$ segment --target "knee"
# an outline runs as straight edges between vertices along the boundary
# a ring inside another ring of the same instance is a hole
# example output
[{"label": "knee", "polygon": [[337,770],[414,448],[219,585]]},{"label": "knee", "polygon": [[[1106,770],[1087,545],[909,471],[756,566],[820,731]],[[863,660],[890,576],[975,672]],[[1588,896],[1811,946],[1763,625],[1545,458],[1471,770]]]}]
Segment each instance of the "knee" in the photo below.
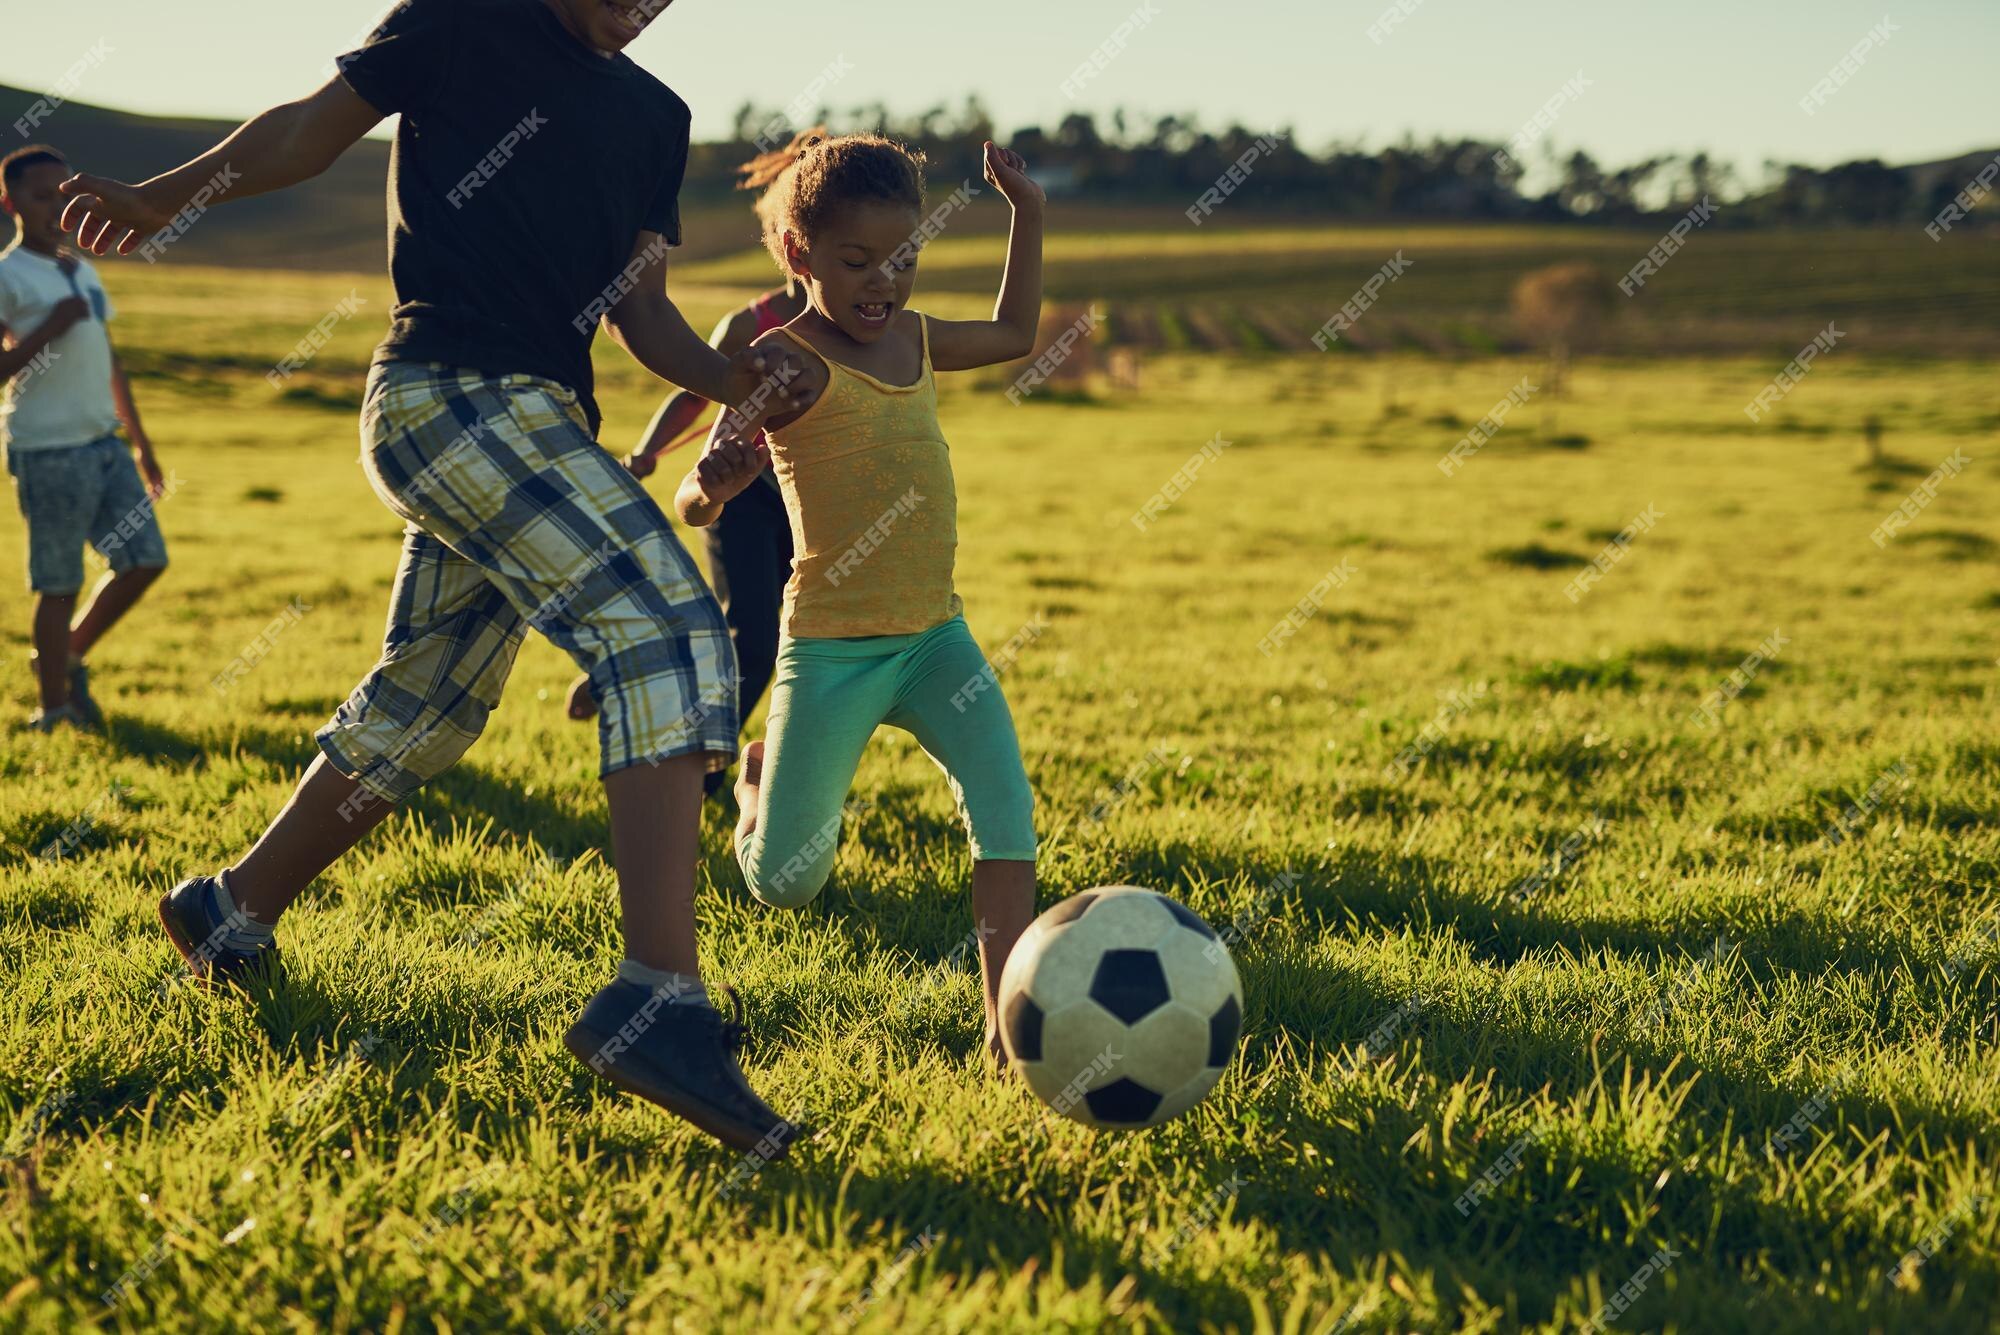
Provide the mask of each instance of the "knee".
[{"label": "knee", "polygon": [[762,849],[753,846],[755,835],[747,842],[740,859],[746,882],[755,898],[769,907],[788,909],[802,908],[816,898],[830,876],[831,857],[815,856],[809,851],[799,851],[779,864],[774,858],[761,855]]}]

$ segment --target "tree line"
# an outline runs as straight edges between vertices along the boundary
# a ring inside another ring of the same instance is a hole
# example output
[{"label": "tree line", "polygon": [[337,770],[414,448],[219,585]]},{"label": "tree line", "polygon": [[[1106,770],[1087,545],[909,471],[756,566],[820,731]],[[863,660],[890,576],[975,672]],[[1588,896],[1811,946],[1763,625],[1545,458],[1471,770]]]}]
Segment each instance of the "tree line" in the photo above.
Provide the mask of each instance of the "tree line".
[{"label": "tree line", "polygon": [[[1285,130],[1207,129],[1193,116],[1163,115],[1146,124],[1118,109],[1102,123],[1096,113],[1079,110],[1055,125],[1020,128],[1006,140],[1029,159],[1055,194],[1094,202],[1188,205],[1237,170],[1229,208],[1358,220],[1423,218],[1622,223],[1680,215],[1705,198],[1727,205],[1717,216],[1720,225],[1893,224],[1931,219],[1966,184],[1955,176],[1863,159],[1823,168],[1767,160],[1762,182],[1743,182],[1733,167],[1703,152],[1657,156],[1621,166],[1602,164],[1587,152],[1541,148],[1541,161],[1530,172],[1502,144],[1473,138],[1412,140],[1376,149],[1337,144],[1314,153]],[[934,182],[979,178],[981,144],[998,133],[990,113],[975,95],[956,110],[941,106],[900,117],[879,103],[797,117],[749,103],[738,110],[731,140],[695,145],[689,166],[688,193],[710,200],[728,193],[737,166],[761,150],[782,144],[795,125],[826,124],[837,131],[872,130],[922,147]]]}]

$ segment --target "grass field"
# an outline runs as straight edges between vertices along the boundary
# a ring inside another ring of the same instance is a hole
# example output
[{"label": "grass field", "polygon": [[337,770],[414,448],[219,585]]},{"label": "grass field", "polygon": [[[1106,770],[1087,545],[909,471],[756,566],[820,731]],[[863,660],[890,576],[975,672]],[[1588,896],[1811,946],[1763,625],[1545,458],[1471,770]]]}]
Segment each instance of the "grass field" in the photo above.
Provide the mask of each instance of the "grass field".
[{"label": "grass field", "polygon": [[[1503,358],[1159,356],[1140,397],[1006,399],[975,379],[944,395],[962,502],[959,589],[988,650],[1042,625],[1004,678],[1039,796],[1045,903],[1096,883],[1143,883],[1242,929],[1235,950],[1249,998],[1243,1057],[1195,1113],[1144,1136],[1101,1136],[1055,1120],[982,1073],[964,842],[935,771],[903,734],[885,732],[865,759],[833,884],[807,911],[771,912],[747,899],[711,807],[700,901],[707,968],[749,1001],[752,1079],[782,1113],[814,1113],[821,1135],[763,1171],[589,1078],[556,1040],[619,956],[592,735],[559,717],[569,663],[531,644],[484,741],[305,897],[281,927],[293,981],[253,1004],[162,984],[178,966],[152,915],[162,888],[237,853],[281,803],[329,712],[375,657],[398,533],[356,468],[352,403],[381,296],[281,396],[262,375],[350,287],[349,280],[112,269],[142,404],[178,489],[161,508],[176,566],[94,661],[108,736],[0,734],[0,1329],[435,1330],[1466,1330],[1899,1331],[1989,1329],[2000,1309],[2000,950],[1988,928],[2000,867],[1994,620],[2000,609],[1990,365],[1890,360],[1843,342],[1762,426],[1741,411],[1784,358],[1583,363],[1547,433],[1536,401],[1449,478],[1437,461],[1535,365]],[[30,708],[19,517],[0,516],[7,710]],[[623,449],[656,402],[642,377],[607,358],[607,441]],[[1886,549],[1870,531],[1955,450],[1973,460]],[[306,609],[227,695],[210,683],[297,600]],[[1131,517],[1218,436],[1196,481],[1144,532]],[[1717,692],[1774,633],[1783,645],[1732,701]],[[1882,419],[1887,460],[1862,468],[1860,421]],[[1577,602],[1564,591],[1594,557],[1623,551]],[[738,294],[715,285],[686,294],[703,322]]]}]

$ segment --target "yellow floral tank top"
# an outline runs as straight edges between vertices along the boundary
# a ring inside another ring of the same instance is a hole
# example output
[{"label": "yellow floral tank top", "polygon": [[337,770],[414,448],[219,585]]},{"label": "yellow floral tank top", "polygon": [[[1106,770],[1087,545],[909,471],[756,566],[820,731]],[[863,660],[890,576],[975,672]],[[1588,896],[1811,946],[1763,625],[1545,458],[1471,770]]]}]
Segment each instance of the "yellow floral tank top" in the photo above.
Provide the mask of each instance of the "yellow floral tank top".
[{"label": "yellow floral tank top", "polygon": [[898,387],[832,361],[788,329],[779,331],[828,367],[828,383],[816,402],[788,427],[767,432],[773,470],[785,500],[792,533],[795,565],[784,594],[783,629],[792,637],[847,638],[922,632],[956,616],[962,607],[953,583],[956,544],[956,498],[949,453],[939,422],[926,316],[918,315],[922,334],[922,369],[916,384]]}]

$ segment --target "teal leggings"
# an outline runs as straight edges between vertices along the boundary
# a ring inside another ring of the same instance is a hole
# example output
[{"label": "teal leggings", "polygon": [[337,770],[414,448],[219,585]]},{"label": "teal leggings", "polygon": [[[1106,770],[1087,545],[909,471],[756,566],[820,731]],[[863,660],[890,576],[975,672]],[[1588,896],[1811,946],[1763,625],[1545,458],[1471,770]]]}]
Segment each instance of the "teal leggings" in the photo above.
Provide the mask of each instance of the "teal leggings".
[{"label": "teal leggings", "polygon": [[917,634],[842,639],[786,637],[780,646],[766,737],[756,826],[736,850],[746,881],[759,900],[777,907],[799,907],[816,897],[833,867],[843,808],[864,748],[878,726],[886,723],[910,732],[945,773],[968,829],[973,860],[1033,861],[1036,852],[1031,793],[1010,713],[991,669],[960,615]]}]

